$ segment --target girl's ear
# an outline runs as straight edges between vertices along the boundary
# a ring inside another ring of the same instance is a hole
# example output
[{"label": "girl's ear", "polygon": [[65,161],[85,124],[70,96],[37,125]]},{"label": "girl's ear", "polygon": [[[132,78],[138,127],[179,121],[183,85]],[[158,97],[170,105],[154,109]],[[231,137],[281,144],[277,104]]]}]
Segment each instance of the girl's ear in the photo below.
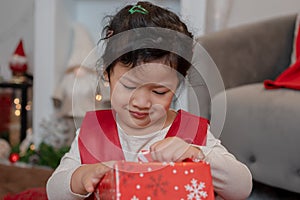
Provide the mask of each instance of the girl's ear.
[{"label": "girl's ear", "polygon": [[109,82],[109,76],[107,72],[108,71],[104,71],[102,77],[105,82]]}]

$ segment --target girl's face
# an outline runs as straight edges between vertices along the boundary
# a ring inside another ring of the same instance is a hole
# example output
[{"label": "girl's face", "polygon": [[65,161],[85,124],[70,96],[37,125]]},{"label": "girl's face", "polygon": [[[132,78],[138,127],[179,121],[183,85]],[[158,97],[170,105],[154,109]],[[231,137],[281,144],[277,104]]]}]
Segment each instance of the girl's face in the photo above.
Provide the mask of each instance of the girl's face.
[{"label": "girl's face", "polygon": [[120,62],[116,63],[110,75],[111,101],[112,107],[116,112],[118,117],[118,122],[127,134],[136,134],[140,135],[149,133],[153,131],[158,130],[170,124],[172,120],[171,113],[169,109],[173,96],[178,85],[178,80],[177,71],[163,64],[159,61],[146,63],[140,65],[133,68],[127,66]]}]

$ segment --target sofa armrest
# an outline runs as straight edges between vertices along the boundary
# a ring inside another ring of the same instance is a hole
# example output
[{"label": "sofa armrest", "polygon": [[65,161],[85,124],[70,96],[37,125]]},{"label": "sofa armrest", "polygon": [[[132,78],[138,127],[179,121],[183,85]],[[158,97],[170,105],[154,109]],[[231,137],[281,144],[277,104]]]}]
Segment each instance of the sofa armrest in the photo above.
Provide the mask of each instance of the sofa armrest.
[{"label": "sofa armrest", "polygon": [[219,70],[224,82],[225,88],[229,88],[250,83],[261,82],[266,79],[275,79],[290,63],[290,58],[293,46],[294,30],[296,15],[282,16],[258,22],[227,29],[222,31],[206,35],[199,38],[197,40],[207,51],[213,59]]}]

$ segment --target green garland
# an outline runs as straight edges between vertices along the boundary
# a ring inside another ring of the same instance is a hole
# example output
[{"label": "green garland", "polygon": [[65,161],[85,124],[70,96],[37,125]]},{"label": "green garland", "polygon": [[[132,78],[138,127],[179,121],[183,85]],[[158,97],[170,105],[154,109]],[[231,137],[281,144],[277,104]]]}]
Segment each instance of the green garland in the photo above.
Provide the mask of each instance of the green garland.
[{"label": "green garland", "polygon": [[13,147],[11,153],[18,153],[20,157],[19,161],[22,162],[35,165],[47,166],[52,168],[56,168],[59,164],[60,160],[63,156],[65,153],[69,151],[70,147],[62,147],[58,149],[56,149],[52,146],[45,143],[40,143],[39,148],[31,149],[30,146],[27,150],[24,155],[20,155],[20,152],[19,145]]}]

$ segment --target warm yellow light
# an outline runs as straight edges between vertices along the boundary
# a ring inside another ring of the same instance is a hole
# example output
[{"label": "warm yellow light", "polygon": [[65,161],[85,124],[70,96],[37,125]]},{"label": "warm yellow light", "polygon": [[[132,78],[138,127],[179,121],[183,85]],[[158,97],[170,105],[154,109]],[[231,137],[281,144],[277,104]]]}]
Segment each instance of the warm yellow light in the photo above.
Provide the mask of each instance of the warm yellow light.
[{"label": "warm yellow light", "polygon": [[24,108],[28,111],[32,110],[31,109],[31,105],[28,105]]},{"label": "warm yellow light", "polygon": [[34,151],[35,149],[35,145],[33,144],[31,144],[29,148],[30,148],[30,150]]},{"label": "warm yellow light", "polygon": [[15,104],[20,104],[20,102],[19,98],[15,98],[14,101]]},{"label": "warm yellow light", "polygon": [[102,95],[98,94],[96,96],[96,100],[99,101],[103,100],[102,99]]},{"label": "warm yellow light", "polygon": [[20,116],[21,112],[20,110],[15,110],[15,114],[16,116]]},{"label": "warm yellow light", "polygon": [[21,104],[16,104],[16,106],[15,106],[17,110],[20,110],[21,108]]}]

